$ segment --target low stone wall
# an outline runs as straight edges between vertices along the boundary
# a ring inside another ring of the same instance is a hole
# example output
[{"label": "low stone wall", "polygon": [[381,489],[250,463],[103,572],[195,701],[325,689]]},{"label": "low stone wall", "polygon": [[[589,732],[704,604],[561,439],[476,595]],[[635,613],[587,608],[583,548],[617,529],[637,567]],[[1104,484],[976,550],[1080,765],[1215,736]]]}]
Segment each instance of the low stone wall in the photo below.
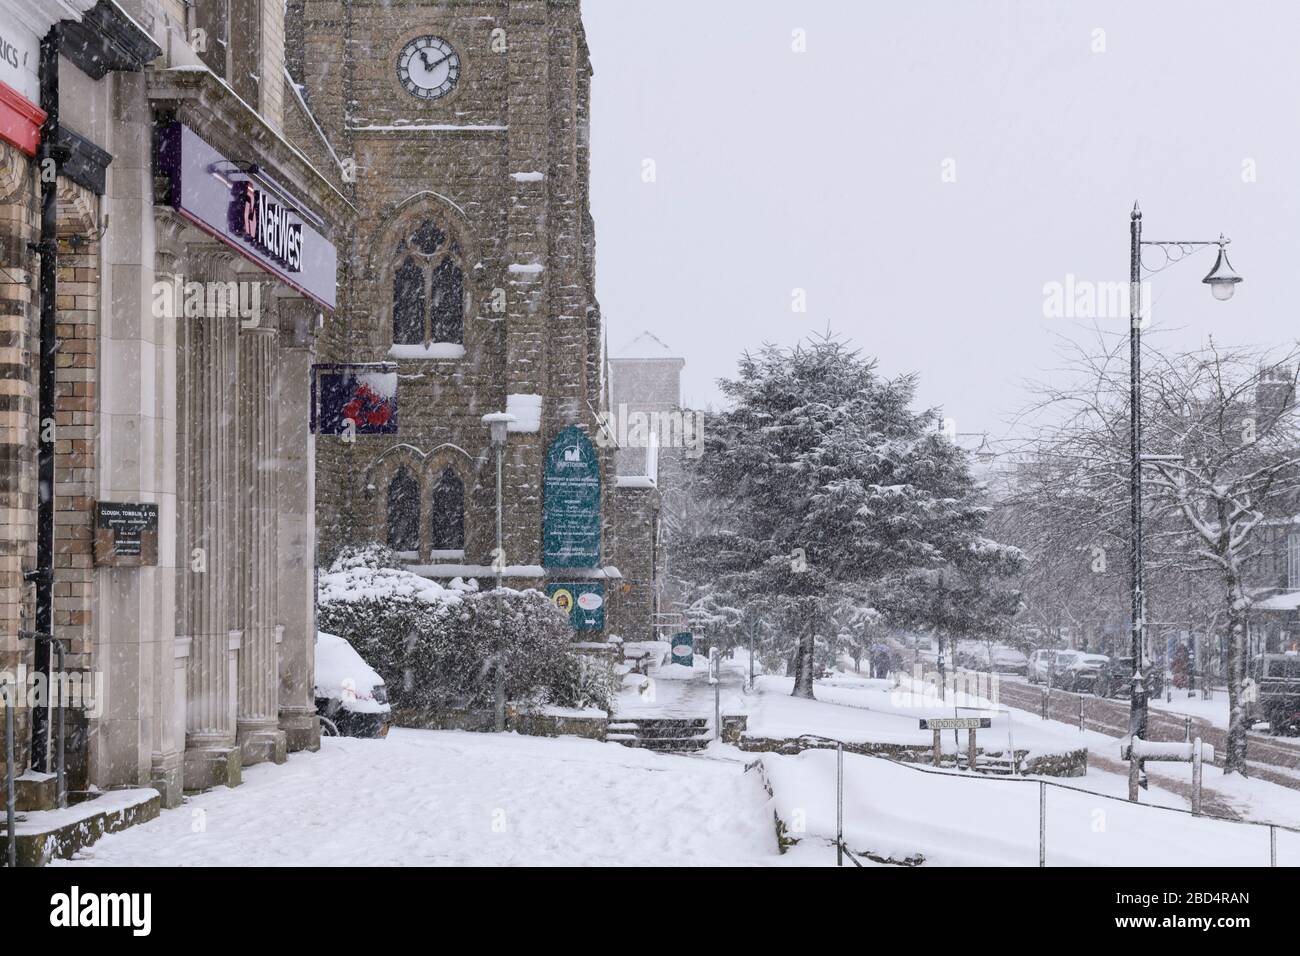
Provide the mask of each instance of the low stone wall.
[{"label": "low stone wall", "polygon": [[[43,866],[54,859],[67,859],[95,842],[103,836],[155,818],[160,814],[161,796],[153,789],[134,789],[129,791],[109,791],[63,809],[29,813],[17,824],[16,849],[17,865],[21,867]],[[6,838],[0,833],[0,846]]]},{"label": "low stone wall", "polygon": [[[1030,750],[1016,749],[1022,774],[1064,777],[1085,776],[1087,769],[1087,748],[1056,753],[1036,753],[1030,757]],[[793,755],[809,749],[835,749],[840,742],[815,735],[804,735],[793,738],[775,738],[740,732],[737,741],[739,749],[750,752],[763,752]],[[908,763],[931,764],[933,759],[933,747],[928,744],[899,744],[868,741],[843,743],[845,752],[871,756],[876,756]],[[993,758],[1006,757],[1006,750],[987,750],[977,747],[977,754]],[[945,753],[941,759],[941,766],[957,766],[957,754]]]},{"label": "low stone wall", "polygon": [[[563,735],[572,735],[600,741],[605,741],[609,720],[608,716],[557,715],[523,711],[507,708],[505,729],[526,735],[552,737]],[[393,722],[395,726],[419,729],[461,730],[472,732],[494,732],[496,725],[495,712],[489,709],[428,711],[405,709],[393,711]]]}]

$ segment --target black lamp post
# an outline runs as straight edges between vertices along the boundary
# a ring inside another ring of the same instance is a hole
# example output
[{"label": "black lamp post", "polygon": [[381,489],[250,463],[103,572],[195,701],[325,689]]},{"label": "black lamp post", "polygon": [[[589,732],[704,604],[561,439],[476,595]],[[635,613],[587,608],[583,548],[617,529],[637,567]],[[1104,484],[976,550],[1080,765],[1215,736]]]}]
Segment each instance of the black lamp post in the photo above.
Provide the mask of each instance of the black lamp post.
[{"label": "black lamp post", "polygon": [[[1231,242],[1221,234],[1218,240],[1202,241],[1151,241],[1142,239],[1142,212],[1135,201],[1130,220],[1130,504],[1131,650],[1134,661],[1132,682],[1129,731],[1131,740],[1146,739],[1148,704],[1142,671],[1145,645],[1142,536],[1141,471],[1143,460],[1141,438],[1141,333],[1142,313],[1141,286],[1143,269],[1150,273],[1158,272],[1202,248],[1214,246],[1219,250],[1214,266],[1203,279],[1217,300],[1224,301],[1231,298],[1242,278],[1232,270],[1225,248]],[[1138,788],[1144,774],[1140,760],[1130,759],[1129,799],[1136,801]],[[1143,247],[1159,247],[1166,260],[1157,268],[1145,268],[1142,260]]]}]

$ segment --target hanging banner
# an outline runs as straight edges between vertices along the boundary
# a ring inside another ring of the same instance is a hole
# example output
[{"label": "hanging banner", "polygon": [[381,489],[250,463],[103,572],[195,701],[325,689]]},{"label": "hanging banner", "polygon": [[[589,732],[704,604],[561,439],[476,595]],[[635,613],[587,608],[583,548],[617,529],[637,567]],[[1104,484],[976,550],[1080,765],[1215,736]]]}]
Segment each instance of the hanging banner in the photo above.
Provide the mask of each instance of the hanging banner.
[{"label": "hanging banner", "polygon": [[387,363],[377,364],[325,364],[312,366],[311,411],[311,432],[323,435],[358,434],[398,434],[398,377],[394,366]]},{"label": "hanging banner", "polygon": [[560,432],[551,444],[546,459],[544,476],[543,531],[543,565],[547,568],[594,568],[600,564],[601,490],[600,467],[594,447],[584,432],[576,426],[569,426]]},{"label": "hanging banner", "polygon": [[604,629],[605,611],[605,590],[603,582],[559,582],[547,583],[546,594],[558,608],[569,615],[571,624],[576,631],[599,631]]}]

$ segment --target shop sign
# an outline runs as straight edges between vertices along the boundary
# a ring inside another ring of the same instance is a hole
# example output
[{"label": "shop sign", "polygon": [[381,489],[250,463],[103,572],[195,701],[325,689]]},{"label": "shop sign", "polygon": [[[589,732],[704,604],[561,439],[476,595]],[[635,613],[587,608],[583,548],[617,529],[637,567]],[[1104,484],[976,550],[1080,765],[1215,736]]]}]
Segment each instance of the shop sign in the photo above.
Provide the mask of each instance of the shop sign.
[{"label": "shop sign", "polygon": [[336,305],[337,249],[315,227],[300,203],[253,163],[227,158],[186,125],[174,121],[159,132],[157,171],[167,182],[167,203],[188,220],[327,309]]}]

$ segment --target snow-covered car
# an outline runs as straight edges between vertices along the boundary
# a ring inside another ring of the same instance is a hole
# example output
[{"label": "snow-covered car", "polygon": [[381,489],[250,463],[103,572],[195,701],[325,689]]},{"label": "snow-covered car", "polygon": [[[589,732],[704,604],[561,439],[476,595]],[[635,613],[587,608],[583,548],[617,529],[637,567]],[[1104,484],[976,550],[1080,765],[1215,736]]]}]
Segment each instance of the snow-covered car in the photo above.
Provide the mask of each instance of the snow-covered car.
[{"label": "snow-covered car", "polygon": [[1058,670],[1055,683],[1063,690],[1072,692],[1091,691],[1103,670],[1109,663],[1110,659],[1106,655],[1077,653],[1067,664],[1063,670]]},{"label": "snow-covered car", "polygon": [[1081,653],[1077,651],[1065,650],[1038,649],[1030,654],[1027,665],[1027,677],[1030,683],[1049,683],[1053,686],[1061,686],[1060,676]]},{"label": "snow-covered car", "polygon": [[1247,710],[1250,720],[1268,720],[1271,735],[1300,736],[1300,654],[1263,654],[1253,660],[1250,667],[1250,680],[1254,682],[1254,693],[1248,695]]},{"label": "snow-covered car", "polygon": [[1026,673],[1028,662],[1026,656],[1013,648],[1003,645],[990,645],[979,642],[964,642],[958,646],[956,654],[957,666],[976,671],[1022,675]]},{"label": "snow-covered car", "polygon": [[[1130,697],[1134,670],[1132,656],[1108,658],[1092,685],[1092,692],[1098,697]],[[1158,667],[1151,666],[1144,673],[1147,698],[1157,698],[1163,693],[1164,685],[1163,677]]]},{"label": "snow-covered car", "polygon": [[316,638],[315,685],[315,698],[317,713],[327,734],[332,727],[341,736],[366,737],[384,737],[389,730],[391,713],[384,681],[361,657],[344,638],[319,631]]},{"label": "snow-covered car", "polygon": [[999,673],[1005,673],[1023,675],[1027,673],[1028,661],[1026,655],[1020,651],[1004,645],[994,645],[991,651],[992,662],[992,671]]}]

